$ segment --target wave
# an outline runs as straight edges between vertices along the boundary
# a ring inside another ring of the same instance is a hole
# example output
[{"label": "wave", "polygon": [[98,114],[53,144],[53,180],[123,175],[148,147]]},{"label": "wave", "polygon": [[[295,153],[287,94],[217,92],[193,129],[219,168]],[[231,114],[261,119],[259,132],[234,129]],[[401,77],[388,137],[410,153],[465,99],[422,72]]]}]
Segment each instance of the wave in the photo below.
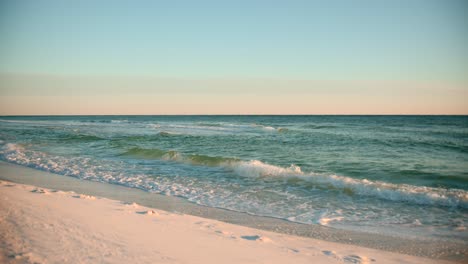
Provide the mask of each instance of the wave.
[{"label": "wave", "polygon": [[53,123],[49,121],[45,120],[14,120],[0,119],[0,122],[13,123],[28,124],[45,125],[52,125]]},{"label": "wave", "polygon": [[245,130],[258,130],[274,132],[283,132],[288,130],[285,128],[277,128],[273,126],[259,124],[255,123],[249,124],[239,124],[227,123],[229,124],[224,124],[225,127],[229,127],[234,128],[240,130],[240,129]]},{"label": "wave", "polygon": [[128,156],[145,159],[155,159],[170,160],[179,162],[188,163],[195,165],[214,166],[225,166],[231,163],[239,161],[239,159],[233,158],[220,157],[194,154],[185,155],[177,151],[171,150],[167,151],[153,148],[154,149],[148,149],[136,147],[132,148],[121,154],[121,156]]},{"label": "wave", "polygon": [[162,131],[160,132],[156,135],[163,137],[167,137],[179,135],[178,133],[172,132]]},{"label": "wave", "polygon": [[129,123],[129,121],[125,119],[121,119],[123,120],[112,120],[109,122],[114,123]]},{"label": "wave", "polygon": [[302,128],[315,129],[333,129],[339,127],[336,125],[325,125],[313,124],[310,124],[302,126]]},{"label": "wave", "polygon": [[280,177],[283,176],[285,177],[303,174],[300,167],[293,164],[289,167],[285,168],[278,166],[267,164],[262,162],[258,160],[253,160],[249,161],[242,161],[231,165],[236,173],[242,176],[249,177],[259,177],[276,176]]},{"label": "wave", "polygon": [[76,141],[81,142],[85,142],[94,141],[105,140],[105,138],[100,137],[92,135],[80,134],[75,134],[73,135],[68,135],[64,137],[59,139],[59,140],[67,142],[72,141],[72,142]]},{"label": "wave", "polygon": [[[411,185],[407,184],[396,184],[380,181],[373,181],[365,179],[357,179],[345,176],[317,174],[309,172],[303,172],[299,166],[294,165],[283,167],[268,164],[258,160],[244,161],[236,158],[216,157],[195,154],[185,155],[179,152],[154,149],[133,148],[120,155],[148,159],[160,159],[206,166],[217,166],[226,168],[243,177],[285,180],[289,183],[304,186],[308,185],[327,190],[337,190],[346,194],[370,197],[397,202],[403,202],[412,204],[468,208],[468,191],[457,189],[451,189]],[[52,158],[39,152],[30,150],[15,144],[7,143],[0,149],[0,158],[10,162],[56,173],[78,177],[87,178],[92,177],[112,183],[126,184],[131,187],[139,187],[137,182],[128,182],[111,178],[105,178],[111,176],[98,176],[92,174],[95,172],[81,172],[83,165],[77,165],[72,160],[81,158],[72,158],[68,159],[64,157]],[[88,157],[87,162],[92,162]]]},{"label": "wave", "polygon": [[290,129],[280,127],[281,128],[279,128],[276,130],[280,133],[288,132],[289,130]]},{"label": "wave", "polygon": [[36,125],[40,126],[45,125],[51,125],[55,126],[59,125],[72,126],[81,126],[85,125],[92,126],[112,125],[123,124],[127,124],[142,123],[137,121],[133,122],[128,120],[120,119],[113,120],[103,119],[94,119],[78,120],[56,119],[34,120],[28,120],[26,119],[22,120],[18,120],[0,119],[0,122],[13,123],[23,124],[28,125]]},{"label": "wave", "polygon": [[385,200],[400,202],[405,202],[424,205],[438,205],[456,207],[468,208],[468,192],[460,189],[450,189],[411,185],[407,184],[396,184],[380,181],[373,181],[365,179],[357,179],[349,177],[336,175],[327,175],[311,173],[305,173],[301,171],[300,167],[295,165],[285,168],[267,164],[260,161],[255,160],[253,161],[239,163],[235,168],[236,172],[243,176],[250,177],[276,177],[294,179],[306,182],[314,185],[327,187],[329,189],[335,189],[340,190],[347,194],[374,197]]},{"label": "wave", "polygon": [[277,129],[271,126],[259,125],[255,124],[252,126],[257,127],[258,127],[264,130],[269,131],[276,131]]},{"label": "wave", "polygon": [[145,176],[139,174],[128,176],[121,172],[125,169],[129,167],[128,163],[124,168],[121,162],[107,161],[103,166],[102,161],[86,157],[66,157],[50,155],[43,152],[26,149],[24,146],[10,143],[6,143],[0,150],[0,159],[16,164],[40,170],[81,179],[103,182],[122,185],[129,187],[143,189],[151,191],[152,185],[144,182]]},{"label": "wave", "polygon": [[150,149],[136,148],[132,148],[121,154],[121,156],[128,156],[140,158],[149,159],[157,159],[161,158],[168,153],[167,151],[156,149]]},{"label": "wave", "polygon": [[211,123],[197,122],[196,124],[200,126],[211,127],[221,127],[224,125],[221,123]]},{"label": "wave", "polygon": [[183,135],[203,135],[224,134],[230,134],[236,132],[231,129],[219,126],[210,126],[191,124],[172,124],[159,123],[155,124],[149,124],[145,126],[155,130],[160,133],[170,134]]},{"label": "wave", "polygon": [[146,125],[153,129],[181,134],[207,134],[220,134],[251,133],[279,132],[285,132],[288,130],[285,128],[276,128],[272,126],[258,124],[254,123],[250,124],[234,123],[206,123],[202,122],[190,123],[162,123],[150,124]]},{"label": "wave", "polygon": [[385,200],[400,202],[405,202],[424,205],[438,205],[468,208],[468,192],[463,190],[439,188],[422,186],[417,186],[406,184],[396,184],[380,181],[373,181],[365,179],[357,179],[349,177],[337,175],[327,175],[308,172],[303,172],[299,166],[293,164],[288,167],[282,167],[268,164],[258,160],[244,161],[235,158],[213,157],[202,155],[184,155],[176,151],[165,151],[157,149],[148,149],[134,148],[125,153],[131,155],[147,158],[152,158],[170,160],[189,163],[197,165],[216,166],[220,166],[231,169],[237,174],[244,177],[276,177],[280,179],[290,179],[292,184],[295,179],[297,184],[302,185],[307,183],[317,187],[338,190],[350,195],[356,195],[374,197]]},{"label": "wave", "polygon": [[259,134],[276,132],[281,133],[286,132],[287,128],[279,128],[268,125],[253,123],[244,123],[204,122],[159,122],[155,123],[150,121],[141,120],[135,121],[124,119],[98,119],[76,120],[16,120],[0,119],[0,122],[14,123],[35,126],[52,126],[75,127],[86,126],[99,127],[103,126],[116,127],[122,127],[134,125],[144,128],[149,128],[165,135],[172,134],[199,135],[229,135],[243,133]]}]

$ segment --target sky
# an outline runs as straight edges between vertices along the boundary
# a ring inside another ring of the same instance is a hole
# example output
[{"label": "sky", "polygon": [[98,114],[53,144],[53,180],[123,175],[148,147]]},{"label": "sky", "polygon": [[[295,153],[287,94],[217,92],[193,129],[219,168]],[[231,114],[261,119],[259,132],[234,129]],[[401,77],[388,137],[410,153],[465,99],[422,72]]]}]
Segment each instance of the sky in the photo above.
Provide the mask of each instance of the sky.
[{"label": "sky", "polygon": [[468,114],[468,2],[463,0],[402,0],[256,1],[126,1],[0,0],[0,115],[131,114]]}]

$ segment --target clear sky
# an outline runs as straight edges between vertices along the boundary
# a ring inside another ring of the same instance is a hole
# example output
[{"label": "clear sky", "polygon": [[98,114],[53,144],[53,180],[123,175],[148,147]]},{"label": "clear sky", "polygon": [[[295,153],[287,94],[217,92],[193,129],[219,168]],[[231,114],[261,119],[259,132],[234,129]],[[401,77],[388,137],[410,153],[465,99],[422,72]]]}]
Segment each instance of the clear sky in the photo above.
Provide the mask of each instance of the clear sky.
[{"label": "clear sky", "polygon": [[401,0],[255,1],[83,1],[0,0],[0,114],[287,114],[468,114],[468,2],[463,0]]}]

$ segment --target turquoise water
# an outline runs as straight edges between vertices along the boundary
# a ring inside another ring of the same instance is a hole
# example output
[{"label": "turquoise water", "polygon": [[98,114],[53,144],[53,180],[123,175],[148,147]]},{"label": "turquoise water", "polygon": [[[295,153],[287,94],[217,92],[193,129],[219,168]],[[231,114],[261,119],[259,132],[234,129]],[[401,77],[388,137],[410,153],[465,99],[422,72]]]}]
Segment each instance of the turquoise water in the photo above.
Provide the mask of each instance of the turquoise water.
[{"label": "turquoise water", "polygon": [[468,220],[468,116],[72,116],[46,117],[0,117],[0,159],[9,162],[72,177],[127,186],[157,193],[182,197],[194,203],[309,224],[327,225],[332,227],[407,236],[418,236],[467,240],[468,234],[466,228]]}]

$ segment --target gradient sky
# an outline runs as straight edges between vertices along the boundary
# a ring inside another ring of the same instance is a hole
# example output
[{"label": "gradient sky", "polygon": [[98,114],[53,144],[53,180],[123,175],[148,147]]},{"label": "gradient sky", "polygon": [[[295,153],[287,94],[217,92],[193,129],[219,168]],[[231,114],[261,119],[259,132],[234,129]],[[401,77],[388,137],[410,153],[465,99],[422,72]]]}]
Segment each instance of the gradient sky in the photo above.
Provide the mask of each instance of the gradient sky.
[{"label": "gradient sky", "polygon": [[400,0],[283,1],[81,1],[0,0],[0,115],[25,114],[468,114],[468,2],[461,0]]}]

